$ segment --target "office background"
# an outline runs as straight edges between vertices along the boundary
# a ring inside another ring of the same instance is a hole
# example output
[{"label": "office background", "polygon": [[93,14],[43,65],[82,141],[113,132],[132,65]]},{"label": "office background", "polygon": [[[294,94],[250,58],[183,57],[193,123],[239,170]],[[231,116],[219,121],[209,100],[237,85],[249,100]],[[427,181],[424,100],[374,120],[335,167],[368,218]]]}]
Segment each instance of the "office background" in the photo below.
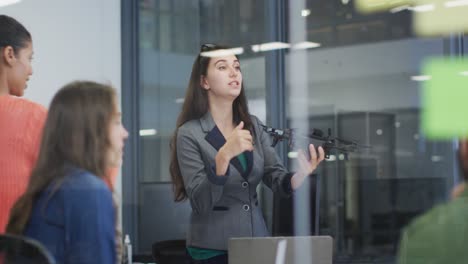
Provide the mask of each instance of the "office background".
[{"label": "office background", "polygon": [[[136,238],[137,252],[149,252],[153,242],[185,238],[190,209],[188,203],[173,204],[169,171],[169,141],[182,103],[192,64],[201,43],[218,43],[245,48],[240,58],[251,112],[269,125],[282,128],[307,122],[308,126],[326,131],[330,127],[336,136],[355,140],[373,147],[349,155],[348,161],[338,154],[321,165],[321,191],[319,234],[334,236],[336,263],[393,263],[401,229],[413,218],[440,202],[446,201],[451,189],[458,180],[454,141],[427,141],[419,126],[421,111],[421,83],[417,81],[424,59],[435,56],[461,57],[468,46],[466,37],[456,32],[448,37],[421,38],[413,34],[411,10],[364,15],[356,12],[353,1],[334,0],[283,1],[279,0],[239,1],[219,0],[165,1],[143,0],[136,2],[122,1],[124,68],[122,82],[137,89],[124,90],[128,99],[124,103],[127,124],[132,123],[131,130],[141,136],[132,139],[124,168],[123,189],[125,201],[124,214],[124,228]],[[292,212],[267,190],[262,188],[262,204],[268,225],[274,235],[308,232],[289,226],[301,223],[284,218],[306,219],[307,209]],[[251,49],[252,45],[275,42],[294,44],[299,41],[317,42],[320,46],[297,51],[287,47],[257,53]],[[281,143],[277,148],[287,165],[293,162],[294,150]]]},{"label": "office background", "polygon": [[[331,128],[335,135],[356,140],[373,148],[349,155],[348,162],[338,155],[321,165],[321,193],[319,233],[334,236],[336,263],[351,263],[367,261],[371,263],[393,263],[400,231],[411,219],[448,198],[449,192],[457,180],[456,141],[427,141],[419,126],[421,111],[421,84],[413,77],[421,75],[421,64],[424,59],[434,56],[462,57],[468,48],[468,37],[456,32],[447,37],[420,38],[413,33],[411,11],[363,15],[355,12],[352,0],[315,0],[297,1],[275,0],[60,0],[24,0],[18,4],[0,8],[0,12],[16,17],[31,30],[35,47],[35,71],[25,96],[47,106],[56,90],[65,83],[77,79],[89,79],[111,83],[121,92],[124,123],[131,133],[125,149],[124,164],[118,190],[122,197],[123,231],[131,235],[135,254],[150,254],[152,242],[184,238],[190,211],[188,203],[173,204],[168,166],[169,158],[169,141],[185,91],[192,63],[202,43],[222,43],[244,48],[245,52],[240,56],[251,112],[271,126],[285,128],[307,120],[308,126],[325,130]],[[261,188],[261,201],[267,223],[273,234],[294,233],[287,220],[291,209],[279,203],[269,190]],[[291,39],[319,43],[319,47],[295,51],[289,48],[258,52],[251,50],[252,45],[273,42],[293,43]],[[281,143],[277,147],[286,164],[292,165],[294,150]],[[306,218],[303,210],[292,214],[290,218]],[[298,91],[302,91],[303,98],[297,98]]]}]

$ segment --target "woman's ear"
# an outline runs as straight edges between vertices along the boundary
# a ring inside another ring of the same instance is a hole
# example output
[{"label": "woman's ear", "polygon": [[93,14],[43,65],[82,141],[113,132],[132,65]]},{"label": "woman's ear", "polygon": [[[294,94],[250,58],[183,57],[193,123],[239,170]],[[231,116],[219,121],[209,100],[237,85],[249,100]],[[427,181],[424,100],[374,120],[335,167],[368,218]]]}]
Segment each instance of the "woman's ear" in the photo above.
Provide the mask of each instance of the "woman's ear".
[{"label": "woman's ear", "polygon": [[7,64],[11,66],[16,60],[16,58],[14,50],[12,46],[7,46],[2,49],[2,55],[3,61]]},{"label": "woman's ear", "polygon": [[206,77],[203,75],[201,75],[200,78],[200,86],[206,90],[209,90],[209,86],[207,82]]}]

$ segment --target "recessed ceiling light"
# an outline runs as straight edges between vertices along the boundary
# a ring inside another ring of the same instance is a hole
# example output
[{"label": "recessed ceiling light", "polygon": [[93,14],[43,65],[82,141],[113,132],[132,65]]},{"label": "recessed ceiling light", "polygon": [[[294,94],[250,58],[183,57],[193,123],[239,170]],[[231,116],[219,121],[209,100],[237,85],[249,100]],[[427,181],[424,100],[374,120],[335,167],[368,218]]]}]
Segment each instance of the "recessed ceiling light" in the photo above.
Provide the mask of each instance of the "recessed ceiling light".
[{"label": "recessed ceiling light", "polygon": [[302,17],[306,17],[310,15],[311,14],[311,10],[309,9],[304,9],[302,10],[301,11],[301,15]]}]

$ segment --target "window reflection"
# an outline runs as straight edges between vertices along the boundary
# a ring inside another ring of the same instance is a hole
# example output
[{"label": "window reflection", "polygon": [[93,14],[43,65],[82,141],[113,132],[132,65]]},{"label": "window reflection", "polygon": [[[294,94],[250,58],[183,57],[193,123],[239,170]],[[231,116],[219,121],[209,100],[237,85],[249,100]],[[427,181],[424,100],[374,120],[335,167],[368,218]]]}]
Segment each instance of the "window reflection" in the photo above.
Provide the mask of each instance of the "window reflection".
[{"label": "window reflection", "polygon": [[[323,163],[319,170],[321,181],[319,233],[333,236],[335,245],[336,259],[340,264],[355,261],[392,261],[397,249],[401,229],[412,219],[447,198],[449,189],[453,186],[456,173],[453,141],[427,141],[419,126],[421,112],[420,99],[420,82],[414,80],[414,76],[421,75],[420,65],[425,58],[436,55],[448,55],[450,48],[443,38],[416,38],[411,31],[412,16],[410,11],[384,12],[365,15],[356,12],[351,1],[307,0],[303,9],[310,11],[290,15],[288,0],[282,12],[289,22],[299,18],[305,25],[305,40],[321,45],[305,50],[307,98],[302,98],[309,127],[327,131],[330,127],[334,136],[355,140],[362,144],[372,146],[349,154],[347,159],[335,152],[332,159]],[[220,43],[235,47],[243,47],[245,51],[241,56],[243,73],[250,110],[263,121],[267,122],[266,79],[272,75],[265,66],[268,54],[280,51],[253,52],[252,45],[282,40],[268,38],[268,31],[272,29],[267,20],[266,1],[188,0],[140,0],[140,117],[140,129],[150,133],[140,137],[140,154],[139,197],[141,214],[139,222],[140,238],[140,251],[148,251],[154,241],[185,238],[189,205],[177,206],[171,202],[168,167],[169,140],[182,104],[193,59],[197,53],[201,43]],[[293,235],[293,220],[280,217],[292,215],[291,201],[273,201],[272,197],[264,194],[266,222],[275,235]],[[286,95],[290,94],[294,82],[290,76],[295,62],[290,60],[294,49],[286,48],[280,52],[285,55]],[[287,119],[285,123],[290,125],[296,116],[291,115],[290,110],[295,98],[285,97]],[[167,213],[166,217],[160,217],[156,209]],[[288,39],[292,33],[287,30],[283,33]]]}]

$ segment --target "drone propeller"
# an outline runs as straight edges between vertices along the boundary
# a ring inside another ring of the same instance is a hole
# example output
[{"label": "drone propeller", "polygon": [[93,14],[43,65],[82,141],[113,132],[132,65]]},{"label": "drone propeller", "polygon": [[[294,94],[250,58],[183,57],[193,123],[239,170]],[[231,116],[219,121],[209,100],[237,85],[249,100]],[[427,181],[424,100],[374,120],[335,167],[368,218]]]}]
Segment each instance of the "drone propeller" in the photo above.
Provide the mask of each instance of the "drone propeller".
[{"label": "drone propeller", "polygon": [[333,137],[331,132],[331,128],[328,128],[327,132],[328,132],[326,137],[321,129],[312,129],[311,133],[306,136],[295,133],[294,129],[278,129],[269,127],[262,125],[264,131],[274,138],[271,147],[275,147],[278,142],[283,140],[288,139],[288,144],[291,148],[294,142],[294,138],[300,137],[300,138],[308,140],[312,139],[324,142],[321,145],[324,150],[326,160],[329,159],[332,151],[340,152],[345,155],[345,159],[348,160],[348,156],[349,152],[353,152],[360,148],[370,148],[370,146],[359,145],[356,141],[344,139]]}]

